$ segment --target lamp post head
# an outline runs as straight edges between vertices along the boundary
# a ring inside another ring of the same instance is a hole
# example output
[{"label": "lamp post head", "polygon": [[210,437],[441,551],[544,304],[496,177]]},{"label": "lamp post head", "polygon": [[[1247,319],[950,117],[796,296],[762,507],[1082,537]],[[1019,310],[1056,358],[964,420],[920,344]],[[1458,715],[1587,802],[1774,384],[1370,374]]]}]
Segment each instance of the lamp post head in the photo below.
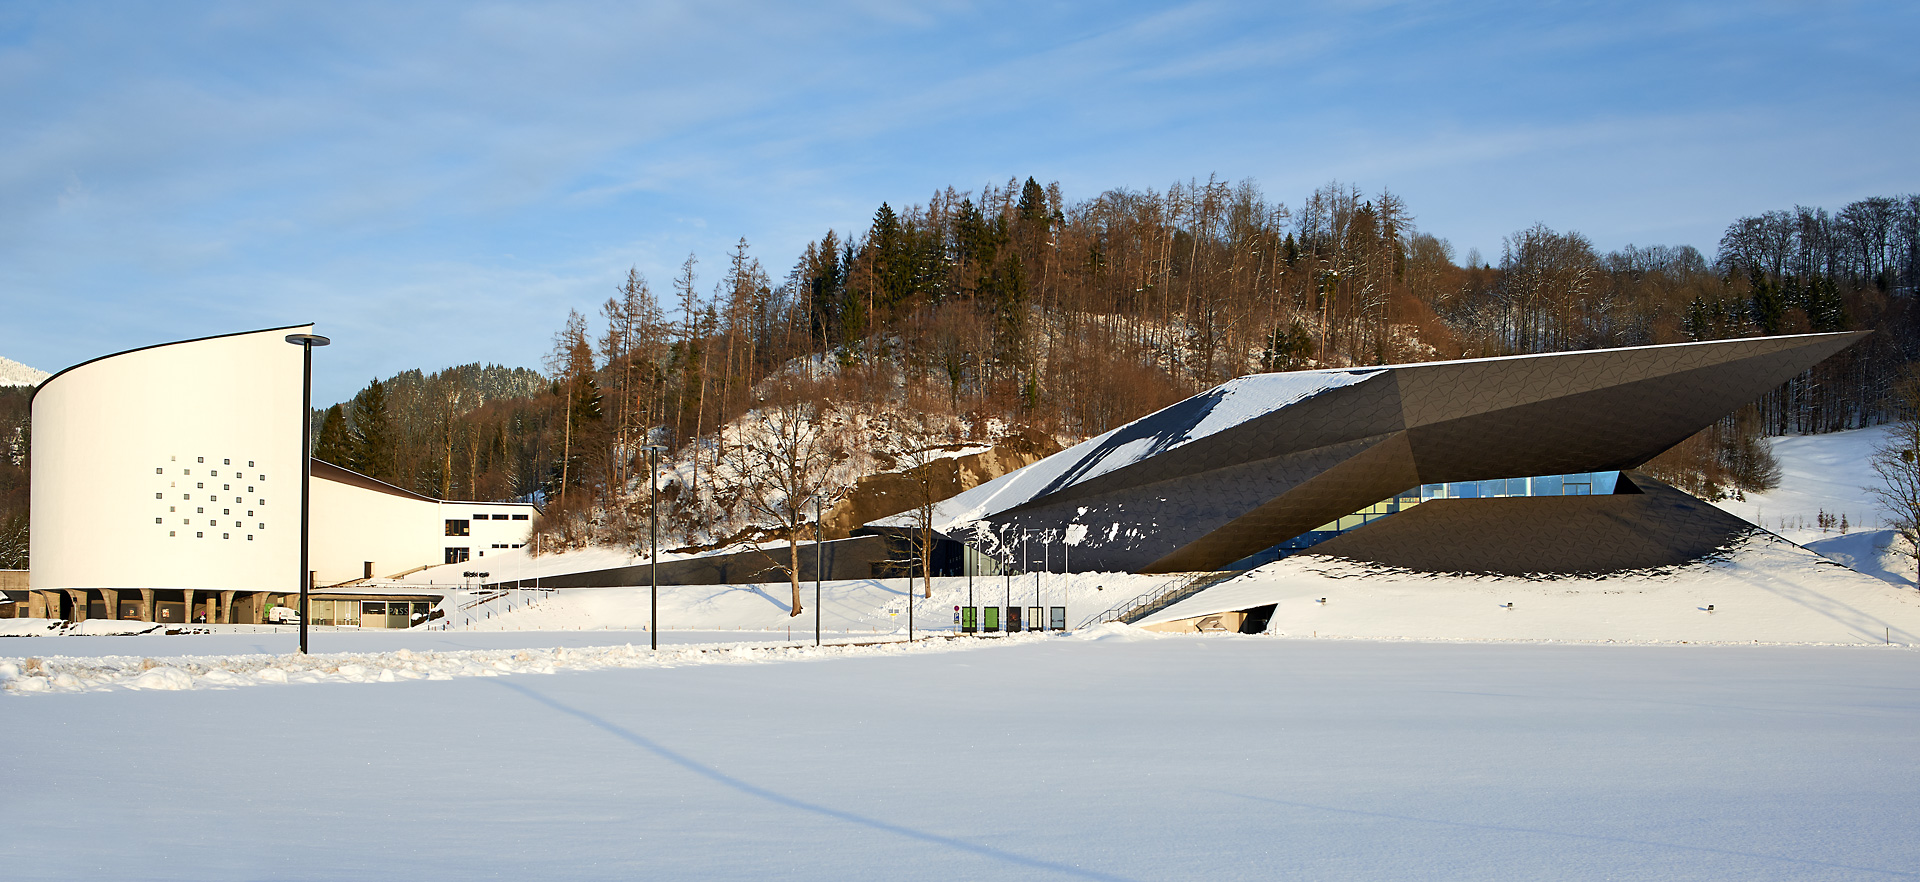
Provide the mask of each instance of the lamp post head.
[{"label": "lamp post head", "polygon": [[286,342],[295,345],[301,345],[317,347],[329,345],[331,340],[324,336],[312,334],[290,334],[285,337]]}]

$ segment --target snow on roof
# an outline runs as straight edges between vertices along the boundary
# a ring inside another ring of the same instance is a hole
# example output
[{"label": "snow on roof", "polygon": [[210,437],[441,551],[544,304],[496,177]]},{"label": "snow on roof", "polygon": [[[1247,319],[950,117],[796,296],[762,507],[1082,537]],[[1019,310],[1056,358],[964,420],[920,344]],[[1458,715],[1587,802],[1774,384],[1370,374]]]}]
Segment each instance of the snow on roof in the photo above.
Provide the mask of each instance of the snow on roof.
[{"label": "snow on roof", "polygon": [[1058,490],[1104,475],[1335,389],[1354,385],[1383,372],[1385,368],[1362,368],[1260,374],[1237,378],[1193,397],[1126,424],[1031,465],[969,490],[940,504],[935,511],[935,523],[953,527],[1013,507]]}]

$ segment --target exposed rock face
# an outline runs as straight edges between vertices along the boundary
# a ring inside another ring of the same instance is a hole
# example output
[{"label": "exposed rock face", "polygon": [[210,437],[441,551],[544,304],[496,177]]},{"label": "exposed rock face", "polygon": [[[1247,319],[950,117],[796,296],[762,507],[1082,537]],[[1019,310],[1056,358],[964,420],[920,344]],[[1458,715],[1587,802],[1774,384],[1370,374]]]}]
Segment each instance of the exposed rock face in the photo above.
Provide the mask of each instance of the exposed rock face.
[{"label": "exposed rock face", "polygon": [[[932,478],[932,501],[938,502],[1038,461],[1061,450],[1059,444],[1050,437],[1037,432],[1024,432],[1000,442],[989,450],[937,460],[929,465]],[[860,478],[849,495],[833,505],[823,517],[826,539],[846,538],[852,529],[873,521],[913,509],[922,502],[922,489],[917,478],[902,472],[882,472]],[[953,449],[966,449],[958,444]]]}]

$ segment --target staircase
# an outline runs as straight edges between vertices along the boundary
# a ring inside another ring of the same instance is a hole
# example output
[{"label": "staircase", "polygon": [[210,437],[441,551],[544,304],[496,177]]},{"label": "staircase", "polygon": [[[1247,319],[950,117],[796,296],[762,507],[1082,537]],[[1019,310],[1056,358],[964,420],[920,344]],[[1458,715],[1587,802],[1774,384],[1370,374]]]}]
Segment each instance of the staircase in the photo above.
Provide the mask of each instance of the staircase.
[{"label": "staircase", "polygon": [[1162,586],[1114,606],[1083,621],[1078,627],[1084,628],[1107,622],[1135,623],[1152,614],[1199,593],[1213,586],[1243,574],[1245,570],[1227,570],[1186,574]]}]

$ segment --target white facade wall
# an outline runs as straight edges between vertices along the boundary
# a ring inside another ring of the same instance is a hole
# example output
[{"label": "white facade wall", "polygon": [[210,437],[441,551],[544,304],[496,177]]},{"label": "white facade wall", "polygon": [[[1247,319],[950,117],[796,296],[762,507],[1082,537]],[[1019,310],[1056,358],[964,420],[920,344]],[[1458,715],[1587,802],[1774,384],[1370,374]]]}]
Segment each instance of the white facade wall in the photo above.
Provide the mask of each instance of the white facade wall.
[{"label": "white facade wall", "polygon": [[[469,559],[476,563],[497,544],[517,546],[527,541],[535,508],[527,504],[442,502],[397,489],[386,491],[315,477],[311,484],[313,504],[311,562],[319,585],[331,585],[362,578],[370,561],[374,576],[393,576],[425,566],[445,564],[449,547],[467,549]],[[467,536],[447,536],[449,520],[466,521]],[[475,519],[480,514],[488,515],[485,521]]]},{"label": "white facade wall", "polygon": [[302,350],[285,342],[286,334],[311,332],[310,324],[163,345],[104,357],[58,373],[38,388],[32,403],[32,566],[34,588],[190,588],[200,590],[295,590],[298,586],[299,479],[302,467]]}]

